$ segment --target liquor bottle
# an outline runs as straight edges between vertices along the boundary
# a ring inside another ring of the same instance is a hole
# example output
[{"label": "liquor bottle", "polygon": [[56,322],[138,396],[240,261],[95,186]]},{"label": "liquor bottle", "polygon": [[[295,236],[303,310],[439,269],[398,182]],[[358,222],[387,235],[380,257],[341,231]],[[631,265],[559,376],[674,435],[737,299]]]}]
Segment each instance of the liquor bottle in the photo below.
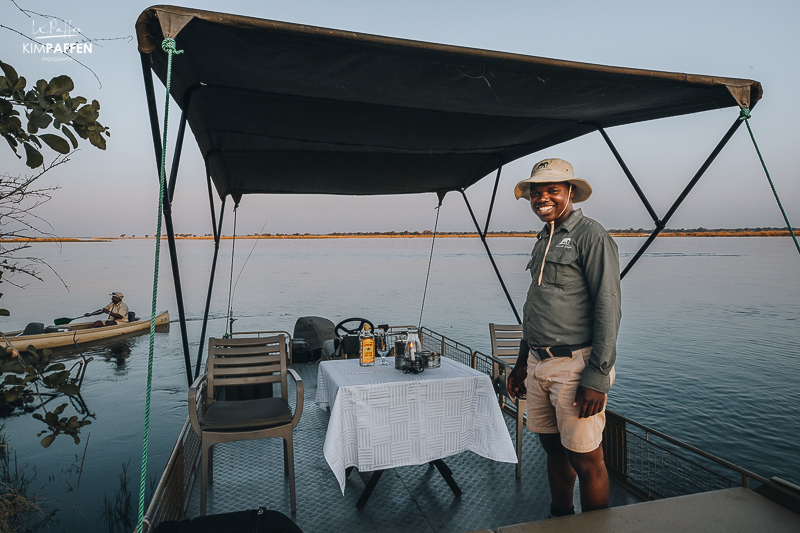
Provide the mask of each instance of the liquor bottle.
[{"label": "liquor bottle", "polygon": [[364,324],[364,328],[359,337],[360,344],[359,357],[359,362],[360,366],[374,366],[375,362],[375,340],[368,324]]}]

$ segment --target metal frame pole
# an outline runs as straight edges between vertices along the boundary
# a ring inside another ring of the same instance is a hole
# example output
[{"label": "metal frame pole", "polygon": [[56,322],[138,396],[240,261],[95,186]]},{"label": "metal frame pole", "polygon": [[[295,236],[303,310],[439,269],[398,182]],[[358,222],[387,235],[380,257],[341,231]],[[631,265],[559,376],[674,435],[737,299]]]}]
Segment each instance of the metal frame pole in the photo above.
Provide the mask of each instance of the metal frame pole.
[{"label": "metal frame pole", "polygon": [[199,346],[194,375],[195,380],[199,375],[204,347],[204,340],[207,329],[207,326],[214,281],[219,249],[223,221],[224,211],[227,196],[223,198],[220,208],[219,224],[219,228],[214,225],[215,217],[212,191],[211,186],[210,175],[207,174],[208,185],[209,189],[209,198],[211,207],[212,219],[212,225],[214,233],[214,251],[211,268],[206,302],[201,331]]},{"label": "metal frame pole", "polygon": [[737,118],[714,149],[695,174],[672,205],[665,216],[660,220],[656,219],[656,227],[644,243],[625,267],[621,274],[621,280],[628,273],[641,256],[664,228],[672,216],[692,189],[709,167],[742,123],[742,121]]},{"label": "metal frame pole", "polygon": [[[485,232],[481,232],[480,226],[475,216],[464,190],[460,190],[460,191],[468,209],[471,217],[482,242],[505,295],[514,314],[518,324],[522,324],[521,319],[501,275],[486,241],[486,236]],[[495,186],[495,193],[498,185],[500,173],[500,168],[498,170]],[[489,216],[491,213],[493,202],[495,197],[493,193],[492,204],[489,209]],[[488,229],[488,216],[486,228]]]},{"label": "metal frame pole", "polygon": [[[182,112],[170,176],[168,194],[163,205],[163,216],[168,239],[168,245],[176,295],[188,385],[192,383],[191,357],[189,352],[188,335],[177,255],[171,207],[172,195],[177,177],[178,168],[185,131],[185,126],[189,98],[187,98]],[[151,70],[149,64],[149,55],[140,53],[152,133],[153,137],[158,172],[160,173],[160,163],[163,148],[160,141],[161,133],[158,118]]]}]

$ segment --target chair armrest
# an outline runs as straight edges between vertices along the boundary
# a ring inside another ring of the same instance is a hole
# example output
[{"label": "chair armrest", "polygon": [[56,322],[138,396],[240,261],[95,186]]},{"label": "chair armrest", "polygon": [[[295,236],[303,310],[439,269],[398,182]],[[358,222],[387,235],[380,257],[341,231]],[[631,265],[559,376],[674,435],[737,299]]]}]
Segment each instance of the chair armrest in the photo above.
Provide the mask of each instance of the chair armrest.
[{"label": "chair armrest", "polygon": [[202,405],[202,397],[205,391],[203,384],[208,374],[203,374],[194,381],[191,386],[188,393],[188,405],[190,421],[193,429],[197,435],[201,435],[202,431],[197,416],[197,403],[198,390],[200,391],[201,399],[201,407]]},{"label": "chair armrest", "polygon": [[493,356],[486,356],[492,362],[492,381],[496,394],[503,396],[509,396],[507,384],[507,380],[512,370],[512,365],[504,361]]},{"label": "chair armrest", "polygon": [[303,383],[298,373],[293,369],[287,369],[292,378],[296,384],[296,408],[292,418],[292,430],[296,427],[300,420],[302,414],[304,398],[304,392]]}]

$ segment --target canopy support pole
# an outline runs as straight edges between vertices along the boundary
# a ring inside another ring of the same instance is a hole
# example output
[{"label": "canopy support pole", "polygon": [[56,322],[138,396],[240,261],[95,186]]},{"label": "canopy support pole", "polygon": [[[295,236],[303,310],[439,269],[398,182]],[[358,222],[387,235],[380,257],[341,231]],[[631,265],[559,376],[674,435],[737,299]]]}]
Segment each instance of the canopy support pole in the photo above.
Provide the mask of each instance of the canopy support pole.
[{"label": "canopy support pole", "polygon": [[486,238],[486,231],[488,228],[488,223],[491,213],[499,181],[501,166],[497,173],[494,189],[495,192],[492,197],[492,203],[490,204],[489,211],[487,218],[486,230],[482,232],[464,190],[460,190],[474,224],[483,244],[491,263],[505,295],[514,314],[518,324],[522,324],[521,319],[510,295],[489,248]]},{"label": "canopy support pole", "polygon": [[215,217],[212,190],[210,175],[207,174],[208,187],[212,218],[212,226],[214,233],[214,251],[211,268],[206,302],[201,331],[199,347],[196,362],[194,374],[195,380],[199,375],[204,347],[204,340],[206,333],[214,280],[219,250],[225,205],[227,196],[223,198],[220,208],[219,223],[219,228],[215,226],[216,221]]},{"label": "canopy support pole", "polygon": [[657,217],[653,217],[657,225],[654,230],[633,257],[624,268],[621,274],[621,280],[629,272],[634,265],[664,228],[672,216],[692,189],[696,184],[740,126],[742,121],[737,117],[737,119],[725,134],[705,161],[672,205],[665,216],[660,221]]},{"label": "canopy support pole", "polygon": [[623,171],[627,177],[644,206],[647,210],[651,218],[656,225],[659,221],[658,216],[635,179],[613,143],[603,128],[598,126],[598,130],[603,137]]},{"label": "canopy support pole", "polygon": [[[179,316],[188,385],[192,383],[191,357],[189,352],[188,335],[183,299],[181,281],[178,264],[173,223],[171,213],[171,205],[185,131],[185,127],[187,116],[187,105],[185,105],[182,112],[169,183],[169,190],[168,197],[163,205],[163,213],[165,226],[167,233],[169,250]],[[160,166],[162,149],[161,136],[154,91],[152,75],[149,64],[149,54],[140,53],[152,133],[158,171],[160,175]]]}]

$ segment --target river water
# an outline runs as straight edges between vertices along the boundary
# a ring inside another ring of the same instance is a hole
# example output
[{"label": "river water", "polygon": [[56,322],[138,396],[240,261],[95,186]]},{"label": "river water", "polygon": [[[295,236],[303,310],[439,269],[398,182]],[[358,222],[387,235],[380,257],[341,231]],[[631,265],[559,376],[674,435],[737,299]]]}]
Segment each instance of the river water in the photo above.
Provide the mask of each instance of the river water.
[{"label": "river water", "polygon": [[[800,403],[800,306],[800,260],[789,238],[659,238],[623,282],[623,317],[618,343],[617,380],[608,399],[611,409],[767,477],[776,475],[800,484],[800,422],[795,409]],[[416,324],[419,318],[431,243],[428,239],[326,239],[322,240],[238,240],[231,279],[231,240],[222,242],[208,336],[224,334],[229,282],[235,285],[232,302],[236,330],[292,329],[297,316],[320,315],[335,321],[361,315],[375,323]],[[36,434],[44,425],[27,415],[5,418],[5,433],[21,467],[36,475],[31,487],[40,489],[61,521],[53,530],[104,531],[103,496],[115,497],[123,464],[127,464],[135,512],[138,489],[149,337],[145,335],[83,348],[86,356],[92,357],[81,392],[94,422],[84,428],[79,446],[63,435],[48,449],[43,449]],[[3,330],[21,329],[28,322],[76,316],[106,305],[111,291],[123,291],[126,303],[141,316],[150,316],[154,240],[122,240],[109,242],[34,245],[31,255],[45,258],[69,289],[47,270],[45,282],[31,282],[24,290],[5,285],[2,306],[11,309],[12,317],[0,319]],[[480,351],[489,352],[488,322],[516,322],[478,238],[441,238],[436,241],[422,324]],[[186,416],[187,383],[168,254],[163,248],[157,309],[171,311],[172,327],[156,334],[148,477],[157,478]],[[192,356],[196,358],[213,241],[178,241]],[[488,242],[519,310],[531,278],[524,270],[533,241],[526,238],[493,238]],[[621,260],[624,265],[643,241],[639,238],[618,238]],[[83,460],[84,468],[78,485],[77,468]],[[74,353],[59,353],[59,357],[74,359]]]}]

